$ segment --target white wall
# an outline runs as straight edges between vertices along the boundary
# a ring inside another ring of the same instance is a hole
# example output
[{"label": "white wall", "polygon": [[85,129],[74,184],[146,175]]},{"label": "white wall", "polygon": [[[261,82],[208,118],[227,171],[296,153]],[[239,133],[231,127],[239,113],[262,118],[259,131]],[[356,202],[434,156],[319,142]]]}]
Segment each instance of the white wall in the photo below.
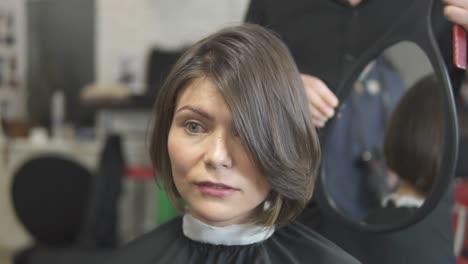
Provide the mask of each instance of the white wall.
[{"label": "white wall", "polygon": [[[0,55],[7,63],[12,55],[16,58],[16,70],[14,71],[17,87],[13,88],[8,85],[3,85],[0,89],[0,103],[6,103],[6,107],[5,112],[1,114],[8,119],[23,119],[26,117],[25,104],[25,63],[25,57],[26,51],[25,46],[26,42],[25,25],[25,15],[24,0],[0,0],[0,12],[4,15],[8,12],[13,13],[14,27],[14,35],[15,41],[14,45],[8,47],[4,45],[0,45]],[[4,35],[6,31],[5,21],[3,21],[0,26],[0,34]],[[3,74],[10,76],[10,67],[7,66],[2,69]]]},{"label": "white wall", "polygon": [[233,25],[242,21],[249,0],[200,0],[194,1],[185,0],[96,0],[96,70],[97,82],[106,83],[115,81],[116,66],[120,57],[132,57],[139,61],[143,70],[146,64],[145,59],[151,47],[156,46],[166,50],[174,50],[191,44],[202,37],[228,25]]}]

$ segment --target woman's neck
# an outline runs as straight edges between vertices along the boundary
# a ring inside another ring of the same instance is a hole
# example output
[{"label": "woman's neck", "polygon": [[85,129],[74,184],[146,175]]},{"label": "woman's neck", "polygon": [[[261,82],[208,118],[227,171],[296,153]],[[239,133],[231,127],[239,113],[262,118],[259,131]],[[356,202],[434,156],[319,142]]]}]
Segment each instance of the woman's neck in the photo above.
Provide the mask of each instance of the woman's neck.
[{"label": "woman's neck", "polygon": [[418,199],[424,200],[425,198],[425,196],[419,192],[413,187],[411,185],[404,181],[401,181],[398,188],[397,189],[396,194],[401,197],[404,196],[409,196]]}]

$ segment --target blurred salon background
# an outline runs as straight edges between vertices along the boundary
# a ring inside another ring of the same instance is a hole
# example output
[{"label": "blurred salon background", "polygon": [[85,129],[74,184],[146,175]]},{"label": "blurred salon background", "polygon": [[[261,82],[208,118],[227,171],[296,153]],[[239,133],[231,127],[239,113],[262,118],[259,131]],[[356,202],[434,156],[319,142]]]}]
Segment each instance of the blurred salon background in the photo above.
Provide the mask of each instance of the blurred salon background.
[{"label": "blurred salon background", "polygon": [[157,189],[147,153],[150,111],[159,85],[172,64],[183,49],[203,37],[223,27],[241,23],[248,4],[248,0],[232,1],[205,0],[201,1],[167,0],[0,0],[0,264],[8,264],[39,242],[54,245],[58,247],[111,248],[130,240],[176,215],[163,190]]},{"label": "blurred salon background", "polygon": [[[144,233],[176,215],[164,190],[157,187],[147,152],[152,104],[164,77],[181,52],[200,38],[226,26],[242,23],[250,0],[29,0],[0,0],[0,264],[20,263],[22,257],[38,244],[51,245],[55,248],[78,249],[71,254],[100,254],[99,250],[111,249]],[[457,178],[468,177],[468,83],[464,83],[456,97],[460,130],[459,158],[456,171]],[[467,212],[461,204],[456,204],[457,225],[464,230]],[[401,62],[407,75],[411,76],[411,67],[416,61]],[[465,249],[464,240],[455,245],[459,254]],[[45,255],[54,253],[46,250]]]}]

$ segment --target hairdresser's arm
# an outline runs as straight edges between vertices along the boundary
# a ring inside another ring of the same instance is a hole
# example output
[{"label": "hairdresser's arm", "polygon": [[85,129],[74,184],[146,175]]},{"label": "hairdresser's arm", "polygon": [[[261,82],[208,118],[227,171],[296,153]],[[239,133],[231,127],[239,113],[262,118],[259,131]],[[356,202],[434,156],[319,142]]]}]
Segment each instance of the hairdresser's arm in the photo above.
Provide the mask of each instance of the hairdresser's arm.
[{"label": "hairdresser's arm", "polygon": [[452,22],[460,25],[466,29],[464,30],[468,30],[468,0],[443,0],[446,5],[444,9],[445,16]]},{"label": "hairdresser's arm", "polygon": [[329,118],[333,117],[336,108],[338,104],[338,100],[336,96],[331,91],[321,80],[315,77],[305,74],[300,74],[303,82],[309,105],[310,110],[312,115],[313,123],[316,127],[323,127]]}]

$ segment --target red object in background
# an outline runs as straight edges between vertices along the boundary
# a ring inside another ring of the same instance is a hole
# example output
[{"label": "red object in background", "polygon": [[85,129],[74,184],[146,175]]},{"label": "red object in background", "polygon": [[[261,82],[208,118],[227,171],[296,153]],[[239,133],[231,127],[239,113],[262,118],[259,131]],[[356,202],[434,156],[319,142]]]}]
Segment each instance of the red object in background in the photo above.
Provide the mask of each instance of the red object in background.
[{"label": "red object in background", "polygon": [[466,70],[467,66],[467,49],[466,32],[463,27],[462,27],[458,25],[454,25],[452,31],[453,29],[452,35],[453,33],[453,60],[454,66],[461,69]]},{"label": "red object in background", "polygon": [[468,259],[461,257],[459,258],[458,258],[456,263],[459,264],[468,264]]},{"label": "red object in background", "polygon": [[457,258],[457,264],[462,264],[460,263],[468,264],[466,253],[468,250],[468,224],[467,226],[468,218],[468,180],[458,180],[455,185],[455,204],[453,214],[454,243],[454,248],[455,254]]},{"label": "red object in background", "polygon": [[155,173],[153,169],[149,167],[127,167],[125,170],[125,175],[130,178],[134,179],[141,180],[153,179],[155,174],[153,173]]},{"label": "red object in background", "polygon": [[468,180],[460,180],[456,183],[455,188],[455,201],[467,207],[468,207]]}]

